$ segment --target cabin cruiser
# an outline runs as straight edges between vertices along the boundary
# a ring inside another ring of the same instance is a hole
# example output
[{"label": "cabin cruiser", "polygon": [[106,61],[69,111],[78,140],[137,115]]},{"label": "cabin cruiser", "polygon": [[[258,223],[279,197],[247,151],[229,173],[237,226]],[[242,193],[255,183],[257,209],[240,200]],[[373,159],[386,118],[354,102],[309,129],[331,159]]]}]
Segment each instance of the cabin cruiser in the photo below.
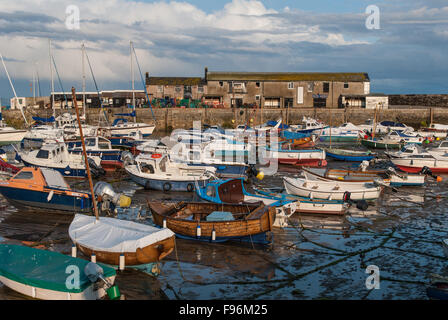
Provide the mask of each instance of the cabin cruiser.
[{"label": "cabin cruiser", "polygon": [[[388,121],[383,121],[381,122],[376,124],[375,134],[385,134],[391,131],[392,130],[399,132],[406,131],[410,132],[414,131],[414,128],[398,122]],[[367,132],[372,132],[375,125],[375,124],[373,119],[369,119],[363,124],[357,126]]]},{"label": "cabin cruiser", "polygon": [[189,166],[189,164],[172,162],[167,155],[154,154],[150,155],[140,154],[136,159],[135,164],[126,166],[125,169],[133,181],[145,187],[145,189],[151,189],[168,192],[169,191],[186,191],[190,192],[194,191],[196,182],[203,187],[217,170],[212,166]]},{"label": "cabin cruiser", "polygon": [[152,125],[144,123],[138,123],[130,122],[129,123],[127,119],[119,118],[115,119],[112,125],[105,128],[110,130],[112,136],[129,136],[132,132],[139,131],[142,133],[143,137],[147,137],[151,135],[155,129],[155,125]]},{"label": "cabin cruiser", "polygon": [[[65,177],[84,178],[88,175],[85,167],[85,163],[82,154],[77,154],[69,153],[68,149],[65,143],[44,143],[40,149],[28,151],[29,152],[19,151],[18,154],[19,159],[27,166],[41,167],[53,169],[58,171]],[[103,173],[104,171],[101,167],[101,157],[89,156],[89,165],[93,175],[97,176]]]},{"label": "cabin cruiser", "polygon": [[60,142],[64,142],[64,130],[59,128],[55,128],[54,126],[50,125],[40,125],[31,128],[24,136],[22,146],[26,148],[41,148],[42,144],[49,141]]},{"label": "cabin cruiser", "polygon": [[354,141],[361,137],[365,135],[365,133],[363,129],[349,122],[345,123],[338,127],[328,127],[314,132],[319,134],[320,141],[328,141],[331,139],[332,142]]},{"label": "cabin cruiser", "polygon": [[407,132],[409,131],[404,132],[396,131],[394,130],[389,132],[386,136],[387,139],[399,141],[405,143],[410,143],[417,144],[421,145],[426,139],[412,132]]},{"label": "cabin cruiser", "polygon": [[[88,156],[96,156],[101,158],[101,166],[104,170],[109,171],[115,171],[116,169],[123,168],[124,164],[125,157],[129,157],[129,160],[132,160],[132,156],[126,151],[121,150],[112,148],[111,141],[103,137],[86,137],[85,142],[86,151]],[[67,146],[70,153],[75,154],[82,154],[82,148],[81,141],[70,141],[72,142],[67,142]]]},{"label": "cabin cruiser", "polygon": [[326,128],[328,128],[328,126],[321,121],[308,117],[303,117],[302,122],[304,123],[301,125],[290,125],[290,130],[294,132],[303,133],[313,133],[318,130]]}]

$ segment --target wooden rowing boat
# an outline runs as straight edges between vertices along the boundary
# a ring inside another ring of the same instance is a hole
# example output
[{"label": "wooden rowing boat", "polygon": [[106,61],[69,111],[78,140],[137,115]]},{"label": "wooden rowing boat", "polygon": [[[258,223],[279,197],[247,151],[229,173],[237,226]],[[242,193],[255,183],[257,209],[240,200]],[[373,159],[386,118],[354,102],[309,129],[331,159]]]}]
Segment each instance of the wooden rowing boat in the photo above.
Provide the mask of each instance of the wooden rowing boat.
[{"label": "wooden rowing boat", "polygon": [[369,161],[375,158],[377,155],[376,153],[372,153],[370,150],[364,151],[359,151],[342,149],[330,148],[324,148],[325,151],[327,156],[336,160],[357,162],[368,161]]},{"label": "wooden rowing boat", "polygon": [[266,238],[267,232],[271,231],[276,215],[275,208],[266,206],[262,203],[252,204],[221,204],[192,202],[188,203],[184,202],[180,202],[169,204],[165,204],[161,202],[148,201],[148,205],[152,213],[154,223],[159,226],[166,227],[175,232],[178,237],[195,240],[214,242],[221,242],[232,240],[250,241],[260,243],[269,243],[270,241]]}]

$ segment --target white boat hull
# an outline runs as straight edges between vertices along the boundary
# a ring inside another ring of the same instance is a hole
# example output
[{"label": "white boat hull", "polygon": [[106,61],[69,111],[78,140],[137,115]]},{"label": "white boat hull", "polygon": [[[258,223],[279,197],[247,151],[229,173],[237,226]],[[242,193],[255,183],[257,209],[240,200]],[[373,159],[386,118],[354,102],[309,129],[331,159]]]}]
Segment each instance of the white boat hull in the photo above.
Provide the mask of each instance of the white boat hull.
[{"label": "white boat hull", "polygon": [[[95,284],[91,285],[82,292],[78,293],[73,293],[57,291],[35,287],[27,285],[21,283],[10,279],[0,275],[0,280],[4,285],[13,290],[17,292],[27,296],[35,299],[48,300],[96,300],[100,299],[106,295],[106,292],[102,286],[97,289]],[[110,284],[115,282],[115,276],[106,278]]]},{"label": "white boat hull", "polygon": [[[285,188],[288,193],[313,199],[338,200],[343,200],[345,192],[350,192],[350,200],[374,200],[378,199],[381,193],[382,189],[381,187],[376,187],[367,183],[365,188],[355,188],[336,182],[327,183],[323,181],[306,181],[305,183],[301,183],[301,179],[294,179],[285,177],[284,182]],[[332,189],[331,186],[335,186]]]}]

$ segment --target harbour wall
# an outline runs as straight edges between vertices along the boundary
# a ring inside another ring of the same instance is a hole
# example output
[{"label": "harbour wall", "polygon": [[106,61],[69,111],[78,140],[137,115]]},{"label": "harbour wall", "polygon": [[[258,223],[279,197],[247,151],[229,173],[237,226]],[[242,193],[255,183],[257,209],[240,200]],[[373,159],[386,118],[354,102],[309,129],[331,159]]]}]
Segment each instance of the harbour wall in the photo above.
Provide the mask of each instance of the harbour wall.
[{"label": "harbour wall", "polygon": [[[231,128],[240,124],[248,124],[252,126],[271,120],[276,120],[281,117],[286,124],[300,124],[304,116],[313,117],[335,126],[339,125],[345,122],[351,122],[355,124],[362,124],[369,119],[373,119],[376,110],[364,109],[337,109],[311,108],[289,109],[285,108],[267,109],[224,109],[202,108],[153,108],[156,124],[156,130],[166,132],[180,128],[188,129],[193,127],[193,121],[199,121],[203,124],[223,126],[225,128]],[[396,109],[377,110],[377,121],[385,120],[401,122],[419,129],[423,122],[430,123],[432,111],[433,120],[437,123],[448,124],[448,108],[415,108],[404,107]],[[24,123],[20,110],[5,110],[2,117],[8,124],[18,128],[23,128]],[[87,114],[87,123],[98,126],[98,121],[104,118],[104,114],[98,109],[88,109]],[[137,121],[151,123],[153,118],[150,108],[136,109]],[[25,112],[28,121],[32,123],[32,116],[51,117],[51,110],[33,109]],[[127,108],[108,108],[105,114],[110,122],[119,117],[113,114],[130,112]],[[68,110],[57,110],[56,114],[64,113]]]}]

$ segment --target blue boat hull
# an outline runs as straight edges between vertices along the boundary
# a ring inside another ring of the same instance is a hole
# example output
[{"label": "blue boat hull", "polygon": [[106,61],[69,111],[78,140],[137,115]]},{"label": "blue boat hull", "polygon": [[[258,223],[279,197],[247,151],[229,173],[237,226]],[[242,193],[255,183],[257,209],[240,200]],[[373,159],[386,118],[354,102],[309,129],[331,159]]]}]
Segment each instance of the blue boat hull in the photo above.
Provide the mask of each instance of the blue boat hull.
[{"label": "blue boat hull", "polygon": [[262,233],[250,236],[238,237],[218,237],[214,240],[213,241],[211,237],[203,237],[205,236],[197,237],[193,237],[182,235],[176,233],[176,237],[181,239],[190,240],[200,241],[202,242],[221,243],[229,241],[250,242],[250,243],[266,245],[272,243],[272,240],[269,240],[267,235],[265,231],[264,233]]},{"label": "blue boat hull", "polygon": [[341,155],[330,153],[329,151],[325,151],[327,156],[336,160],[347,161],[356,162],[369,161],[376,157],[374,156],[353,156]]},{"label": "blue boat hull", "polygon": [[76,197],[64,194],[54,193],[50,200],[48,201],[49,192],[16,188],[0,185],[0,193],[10,202],[19,204],[24,206],[35,207],[46,209],[75,212],[85,212],[83,213],[91,212],[91,206],[92,208],[91,200],[83,197]]}]

